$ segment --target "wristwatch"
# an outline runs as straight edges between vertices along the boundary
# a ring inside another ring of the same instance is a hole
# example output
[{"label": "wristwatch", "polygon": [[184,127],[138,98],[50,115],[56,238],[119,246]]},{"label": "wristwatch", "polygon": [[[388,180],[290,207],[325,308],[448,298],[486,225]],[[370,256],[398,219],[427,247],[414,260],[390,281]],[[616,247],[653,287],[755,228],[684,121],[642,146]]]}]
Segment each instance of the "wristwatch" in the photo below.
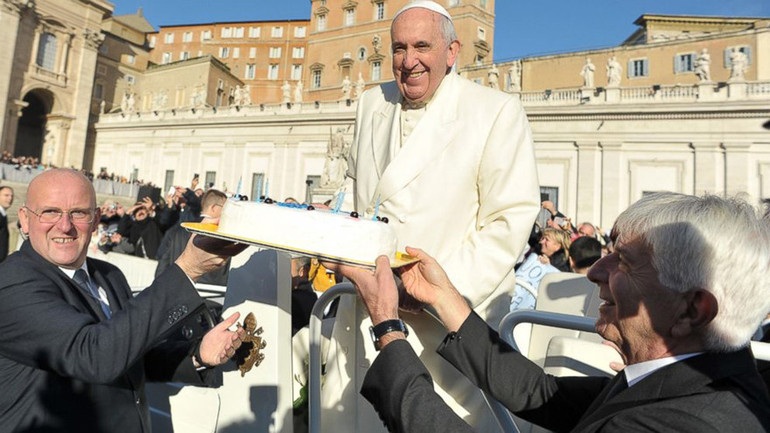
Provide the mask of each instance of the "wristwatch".
[{"label": "wristwatch", "polygon": [[380,343],[380,339],[385,335],[391,332],[403,332],[405,336],[408,336],[409,332],[404,322],[400,319],[394,319],[381,322],[375,326],[370,326],[370,333],[374,346],[377,351],[381,350]]}]

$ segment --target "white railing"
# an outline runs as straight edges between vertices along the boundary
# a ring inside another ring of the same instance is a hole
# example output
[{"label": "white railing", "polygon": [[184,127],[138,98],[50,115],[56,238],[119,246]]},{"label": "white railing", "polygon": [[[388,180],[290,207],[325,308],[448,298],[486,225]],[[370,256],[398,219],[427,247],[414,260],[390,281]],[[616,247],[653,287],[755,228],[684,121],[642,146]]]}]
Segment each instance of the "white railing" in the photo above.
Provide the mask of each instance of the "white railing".
[{"label": "white railing", "polygon": [[676,85],[672,86],[662,86],[658,92],[661,100],[666,101],[671,100],[675,101],[696,100],[698,97],[698,87],[694,85],[685,86]]},{"label": "white railing", "polygon": [[651,87],[632,87],[628,88],[621,88],[620,90],[621,100],[628,101],[635,101],[633,102],[648,100],[652,101],[655,97],[655,90]]},{"label": "white railing", "polygon": [[[729,101],[745,99],[770,99],[770,81],[766,82],[708,83],[704,89],[703,84],[673,85],[660,85],[641,87],[607,88],[571,88],[536,91],[509,92],[519,97],[524,106],[567,106],[585,104],[671,103]],[[107,124],[143,121],[158,121],[176,119],[209,119],[241,117],[335,113],[354,113],[358,104],[355,100],[336,100],[293,103],[254,104],[246,106],[205,107],[199,108],[185,107],[169,108],[131,113],[111,113],[100,116],[99,124],[103,126]]]},{"label": "white railing", "polygon": [[770,82],[752,82],[747,84],[747,89],[746,89],[748,97],[770,98]]}]

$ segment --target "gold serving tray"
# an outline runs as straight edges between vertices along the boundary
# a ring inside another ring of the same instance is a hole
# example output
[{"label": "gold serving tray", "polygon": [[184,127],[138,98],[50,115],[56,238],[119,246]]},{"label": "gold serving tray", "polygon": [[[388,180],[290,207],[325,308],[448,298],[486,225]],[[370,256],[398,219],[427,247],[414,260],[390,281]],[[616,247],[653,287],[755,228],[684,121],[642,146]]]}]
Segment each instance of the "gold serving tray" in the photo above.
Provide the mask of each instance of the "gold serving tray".
[{"label": "gold serving tray", "polygon": [[[275,244],[236,235],[223,233],[218,231],[218,225],[206,223],[194,223],[189,222],[181,224],[185,229],[193,233],[239,243],[243,243],[255,246],[278,250],[301,255],[318,258],[319,260],[365,267],[374,267],[376,263],[355,260],[326,255],[318,252],[310,251],[294,248],[288,246]],[[419,261],[416,257],[410,255],[403,252],[396,252],[395,257],[390,257],[390,262],[391,268],[398,268]]]}]

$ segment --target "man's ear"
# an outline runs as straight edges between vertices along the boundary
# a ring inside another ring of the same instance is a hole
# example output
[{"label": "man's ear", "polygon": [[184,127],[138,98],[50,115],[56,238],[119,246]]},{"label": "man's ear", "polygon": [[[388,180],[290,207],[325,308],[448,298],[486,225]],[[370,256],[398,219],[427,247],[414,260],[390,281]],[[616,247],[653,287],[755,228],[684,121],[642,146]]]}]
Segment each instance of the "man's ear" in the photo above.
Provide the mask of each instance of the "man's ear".
[{"label": "man's ear", "polygon": [[454,40],[449,44],[447,58],[447,69],[451,69],[456,62],[459,55],[461,45],[458,40]]},{"label": "man's ear", "polygon": [[100,221],[101,215],[101,209],[98,207],[96,207],[94,213],[94,218],[91,225],[91,232],[94,232],[98,227]]},{"label": "man's ear", "polygon": [[21,229],[22,233],[29,234],[29,215],[26,206],[21,206],[17,212],[20,224],[21,224]]},{"label": "man's ear", "polygon": [[671,332],[674,337],[684,337],[691,334],[702,331],[716,316],[718,312],[718,302],[711,292],[701,288],[683,294],[683,299],[686,304],[678,319],[672,328]]}]

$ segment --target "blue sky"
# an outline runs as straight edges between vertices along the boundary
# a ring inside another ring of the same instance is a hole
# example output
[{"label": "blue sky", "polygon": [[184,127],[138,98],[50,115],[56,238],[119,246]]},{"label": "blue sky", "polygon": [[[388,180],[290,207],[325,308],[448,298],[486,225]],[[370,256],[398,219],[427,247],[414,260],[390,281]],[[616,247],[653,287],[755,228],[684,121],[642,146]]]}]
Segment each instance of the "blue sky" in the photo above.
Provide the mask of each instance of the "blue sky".
[{"label": "blue sky", "polygon": [[[622,0],[602,0],[584,1],[566,0],[546,1],[496,0],[495,61],[499,61],[533,55],[573,51],[618,45],[637,28],[633,23],[643,13],[743,16],[755,16],[770,17],[770,0],[643,0],[638,2]],[[213,2],[209,0],[113,0],[116,14],[134,13],[138,7],[143,7],[145,16],[156,28],[161,25],[203,23],[208,22],[289,19],[308,19],[310,15],[310,0],[219,0]]]}]

